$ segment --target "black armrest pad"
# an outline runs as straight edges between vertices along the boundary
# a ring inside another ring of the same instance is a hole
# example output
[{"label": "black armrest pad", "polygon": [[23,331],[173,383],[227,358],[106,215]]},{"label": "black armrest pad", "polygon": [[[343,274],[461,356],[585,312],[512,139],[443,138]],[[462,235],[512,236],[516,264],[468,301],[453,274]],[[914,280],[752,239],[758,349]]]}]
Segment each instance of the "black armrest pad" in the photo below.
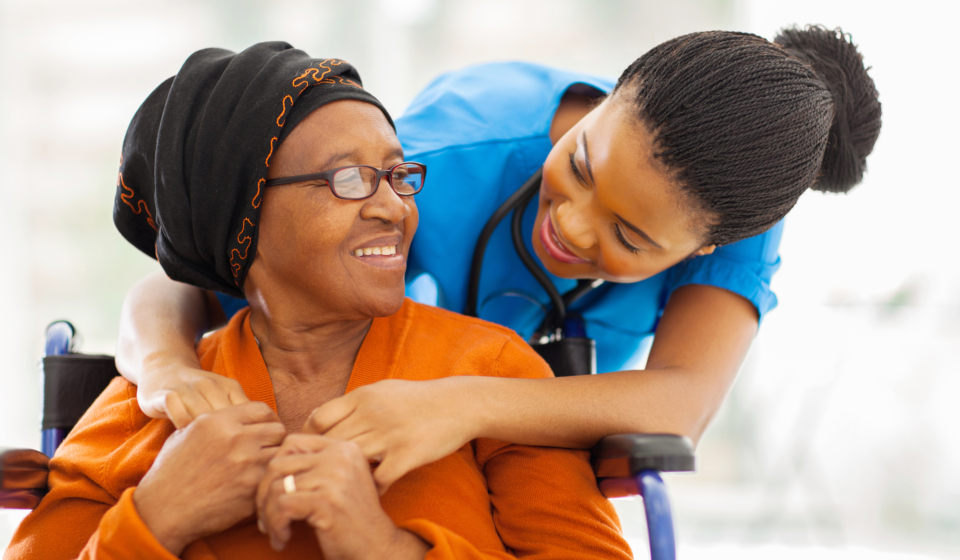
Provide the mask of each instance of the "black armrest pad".
[{"label": "black armrest pad", "polygon": [[0,448],[0,509],[33,509],[47,492],[49,458],[41,452],[28,449],[6,449]]},{"label": "black armrest pad", "polygon": [[664,472],[683,472],[695,470],[695,454],[691,440],[685,437],[669,434],[619,434],[603,438],[590,452],[595,475],[599,478],[622,478],[634,476],[643,470],[652,469]]},{"label": "black armrest pad", "polygon": [[43,391],[42,429],[61,428],[69,431],[115,377],[119,375],[113,356],[75,354],[47,356],[42,359]]}]

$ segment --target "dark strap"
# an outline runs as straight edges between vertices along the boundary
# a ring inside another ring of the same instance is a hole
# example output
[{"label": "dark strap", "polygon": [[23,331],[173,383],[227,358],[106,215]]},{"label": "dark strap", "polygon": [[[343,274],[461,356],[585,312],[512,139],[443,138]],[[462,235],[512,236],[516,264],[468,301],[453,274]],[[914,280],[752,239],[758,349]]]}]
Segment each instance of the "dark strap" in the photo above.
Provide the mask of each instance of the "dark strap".
[{"label": "dark strap", "polygon": [[112,356],[73,354],[55,356],[47,356],[42,359],[43,396],[42,429],[59,428],[70,430],[111,381],[119,374]]},{"label": "dark strap", "polygon": [[584,337],[565,337],[542,344],[534,343],[530,346],[547,362],[556,377],[568,377],[594,374],[596,370],[595,340]]}]

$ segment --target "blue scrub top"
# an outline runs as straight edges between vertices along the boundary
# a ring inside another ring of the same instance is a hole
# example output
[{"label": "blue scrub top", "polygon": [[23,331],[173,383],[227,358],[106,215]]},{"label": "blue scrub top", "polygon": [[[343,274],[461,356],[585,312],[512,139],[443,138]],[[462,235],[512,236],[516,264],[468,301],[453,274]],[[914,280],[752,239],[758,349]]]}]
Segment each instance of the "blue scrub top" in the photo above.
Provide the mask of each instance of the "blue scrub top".
[{"label": "blue scrub top", "polygon": [[[408,294],[414,299],[459,312],[464,310],[471,258],[480,232],[492,213],[542,165],[552,147],[548,134],[554,114],[565,91],[574,84],[585,84],[607,94],[612,90],[615,80],[526,63],[511,62],[479,65],[441,75],[425,88],[395,124],[407,159],[427,164],[428,172],[424,190],[416,196],[421,221],[408,258]],[[585,319],[587,335],[596,340],[598,372],[618,371],[631,362],[653,332],[670,294],[681,285],[700,284],[717,286],[743,296],[755,306],[761,318],[778,302],[768,283],[780,264],[778,250],[783,221],[766,233],[718,249],[711,255],[693,258],[644,281],[631,284],[606,283],[571,307]],[[509,327],[528,339],[541,322],[550,299],[520,261],[512,245],[509,217],[502,222],[490,239],[483,264],[478,303],[480,317]],[[532,256],[531,237],[537,202],[534,198],[524,217],[524,239]],[[562,294],[576,286],[576,281],[548,275]],[[228,315],[246,302],[221,297]]]}]

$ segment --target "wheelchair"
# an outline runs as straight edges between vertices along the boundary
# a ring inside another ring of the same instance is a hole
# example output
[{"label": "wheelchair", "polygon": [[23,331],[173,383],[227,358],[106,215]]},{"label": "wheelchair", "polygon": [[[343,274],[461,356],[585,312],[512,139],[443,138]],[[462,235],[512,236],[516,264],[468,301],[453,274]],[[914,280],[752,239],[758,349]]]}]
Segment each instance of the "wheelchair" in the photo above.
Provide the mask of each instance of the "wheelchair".
[{"label": "wheelchair", "polygon": [[[26,449],[0,449],[0,509],[34,509],[47,492],[48,463],[58,447],[86,410],[113,379],[119,375],[112,356],[79,354],[74,351],[78,333],[68,321],[57,321],[47,327],[44,356],[41,361],[42,394],[41,451]],[[652,560],[673,560],[675,556],[675,541],[671,510],[667,493],[660,472],[687,472],[695,470],[695,455],[689,438],[666,434],[620,434],[606,437],[591,450],[591,461],[600,491],[609,498],[639,495],[643,500],[646,516]]]}]

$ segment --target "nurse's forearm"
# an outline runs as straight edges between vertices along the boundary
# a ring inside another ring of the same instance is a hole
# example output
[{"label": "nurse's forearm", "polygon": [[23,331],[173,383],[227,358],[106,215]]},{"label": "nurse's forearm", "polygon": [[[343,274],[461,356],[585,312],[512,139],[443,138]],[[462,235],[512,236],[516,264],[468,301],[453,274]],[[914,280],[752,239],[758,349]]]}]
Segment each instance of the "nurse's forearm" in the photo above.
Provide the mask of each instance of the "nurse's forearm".
[{"label": "nurse's forearm", "polygon": [[756,311],[746,299],[722,289],[708,286],[691,285],[680,288],[672,295],[658,327],[646,370],[616,372],[590,376],[541,380],[475,378],[476,409],[483,437],[534,445],[588,448],[607,434],[638,432],[680,434],[698,441],[723,402],[745,357],[757,329]]},{"label": "nurse's forearm", "polygon": [[478,403],[482,437],[531,445],[574,448],[590,448],[604,436],[619,433],[670,433],[688,436],[696,442],[722,401],[725,388],[717,387],[712,391],[705,390],[696,373],[678,369],[612,372],[601,375],[543,380],[472,378],[479,385],[471,390],[472,395],[486,395],[487,403]]},{"label": "nurse's forearm", "polygon": [[[195,348],[196,340],[213,322],[222,322],[222,312],[217,304],[207,301],[213,296],[198,288],[171,280],[159,271],[142,279],[131,289],[124,300],[122,309],[116,359],[117,368],[124,377],[135,384],[139,383],[145,371],[157,371],[172,367],[200,368]],[[219,321],[210,321],[211,310],[219,312]]]}]

